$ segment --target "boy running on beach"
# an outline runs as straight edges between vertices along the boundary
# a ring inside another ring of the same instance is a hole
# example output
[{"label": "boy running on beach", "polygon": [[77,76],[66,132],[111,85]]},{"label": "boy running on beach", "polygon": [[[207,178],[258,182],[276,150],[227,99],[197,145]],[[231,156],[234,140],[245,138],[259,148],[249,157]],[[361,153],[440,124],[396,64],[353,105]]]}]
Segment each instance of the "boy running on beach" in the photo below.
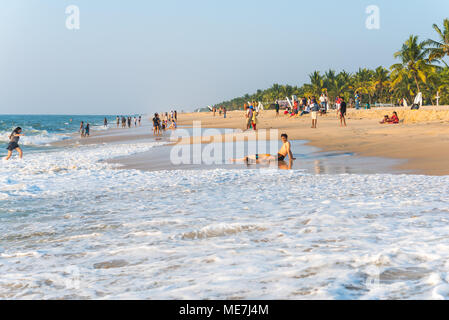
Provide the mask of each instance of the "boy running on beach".
[{"label": "boy running on beach", "polygon": [[291,145],[289,141],[288,140],[288,135],[286,134],[282,134],[281,136],[281,140],[283,144],[277,155],[263,154],[261,154],[251,155],[241,159],[231,159],[232,162],[249,162],[249,160],[253,160],[257,163],[265,162],[278,161],[284,161],[287,156],[288,156],[291,161],[296,160],[293,156],[291,149]]}]

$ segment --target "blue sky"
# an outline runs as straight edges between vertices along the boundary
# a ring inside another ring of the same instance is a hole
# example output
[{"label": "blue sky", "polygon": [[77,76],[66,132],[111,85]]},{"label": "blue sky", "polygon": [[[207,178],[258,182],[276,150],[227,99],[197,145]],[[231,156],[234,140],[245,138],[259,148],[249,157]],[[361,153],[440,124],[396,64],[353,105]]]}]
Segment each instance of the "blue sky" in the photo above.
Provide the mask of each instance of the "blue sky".
[{"label": "blue sky", "polygon": [[[188,0],[141,1],[97,0],[3,0],[0,4],[0,113],[112,114],[147,113],[174,109],[191,110],[268,87],[274,83],[300,85],[308,80],[308,74],[315,70],[336,69],[352,72],[361,67],[389,66],[394,63],[393,55],[410,34],[418,34],[422,40],[435,36],[432,23],[441,25],[444,18],[449,18],[449,0],[397,0],[393,1],[375,0],[268,1],[262,0]],[[80,30],[69,30],[65,27],[66,15],[65,10],[68,5],[77,5],[80,10]],[[377,5],[380,9],[380,30],[365,29],[367,5]]]}]

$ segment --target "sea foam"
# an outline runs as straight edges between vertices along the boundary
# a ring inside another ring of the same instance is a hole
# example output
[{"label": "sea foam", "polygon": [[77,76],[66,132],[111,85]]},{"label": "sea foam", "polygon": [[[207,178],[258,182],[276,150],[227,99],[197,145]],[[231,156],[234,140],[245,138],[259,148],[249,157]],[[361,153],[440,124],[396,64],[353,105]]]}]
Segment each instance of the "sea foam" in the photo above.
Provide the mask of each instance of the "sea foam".
[{"label": "sea foam", "polygon": [[22,161],[1,162],[0,170],[0,297],[11,299],[43,298],[142,299],[375,299],[448,298],[449,261],[449,177],[435,177],[414,175],[313,175],[298,171],[258,170],[207,170],[146,172],[122,169],[101,160],[147,151],[157,152],[156,143],[72,147],[41,154],[30,154]]}]

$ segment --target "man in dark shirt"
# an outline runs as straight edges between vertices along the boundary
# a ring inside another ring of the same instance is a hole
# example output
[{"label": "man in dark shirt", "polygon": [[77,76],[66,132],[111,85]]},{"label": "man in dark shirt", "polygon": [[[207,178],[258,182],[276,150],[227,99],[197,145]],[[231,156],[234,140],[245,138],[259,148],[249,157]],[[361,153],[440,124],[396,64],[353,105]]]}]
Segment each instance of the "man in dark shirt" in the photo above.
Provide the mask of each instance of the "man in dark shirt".
[{"label": "man in dark shirt", "polygon": [[157,112],[154,116],[153,120],[152,118],[153,124],[153,135],[159,135],[160,133],[160,120],[158,115]]},{"label": "man in dark shirt", "polygon": [[341,126],[345,126],[346,128],[346,122],[345,118],[347,106],[345,101],[343,97],[342,96],[340,107],[338,113],[339,111],[339,115],[340,121]]}]

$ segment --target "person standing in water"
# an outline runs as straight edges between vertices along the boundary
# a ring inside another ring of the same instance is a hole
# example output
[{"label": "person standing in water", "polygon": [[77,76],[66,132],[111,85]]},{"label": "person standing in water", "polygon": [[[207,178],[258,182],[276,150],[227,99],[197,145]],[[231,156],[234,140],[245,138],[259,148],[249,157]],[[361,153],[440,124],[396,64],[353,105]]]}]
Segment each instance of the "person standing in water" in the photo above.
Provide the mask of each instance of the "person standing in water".
[{"label": "person standing in water", "polygon": [[152,118],[153,124],[153,135],[157,136],[158,135],[160,134],[160,121],[159,117],[157,113],[155,113],[153,120]]},{"label": "person standing in water", "polygon": [[106,117],[104,119],[104,126],[106,129],[108,125],[108,121]]},{"label": "person standing in water", "polygon": [[8,153],[7,158],[6,156],[5,160],[9,160],[12,155],[12,153],[15,149],[19,154],[19,158],[22,159],[23,155],[23,153],[18,143],[20,139],[21,136],[25,136],[22,133],[22,128],[20,127],[15,128],[9,137],[10,141],[8,147],[7,146]]},{"label": "person standing in water", "polygon": [[79,131],[81,139],[82,138],[85,136],[85,131],[84,122],[82,121],[80,125]]},{"label": "person standing in water", "polygon": [[85,129],[85,135],[83,136],[88,137],[90,136],[90,125],[91,124],[87,123]]}]

